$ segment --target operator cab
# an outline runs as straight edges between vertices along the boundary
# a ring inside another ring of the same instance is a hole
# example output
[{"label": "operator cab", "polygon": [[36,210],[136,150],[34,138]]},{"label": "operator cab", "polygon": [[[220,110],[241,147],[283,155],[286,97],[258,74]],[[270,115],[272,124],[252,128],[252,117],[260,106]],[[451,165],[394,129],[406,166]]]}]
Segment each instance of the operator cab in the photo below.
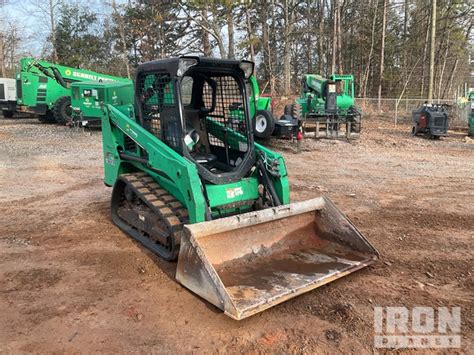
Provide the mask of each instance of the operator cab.
[{"label": "operator cab", "polygon": [[248,95],[246,91],[246,83],[253,71],[253,62],[215,59],[199,57],[182,57],[152,62],[137,74],[137,90],[139,111],[143,126],[180,154],[195,163],[201,177],[208,182],[219,184],[237,181],[248,174],[255,162],[255,155],[253,145],[253,135],[248,106]]}]

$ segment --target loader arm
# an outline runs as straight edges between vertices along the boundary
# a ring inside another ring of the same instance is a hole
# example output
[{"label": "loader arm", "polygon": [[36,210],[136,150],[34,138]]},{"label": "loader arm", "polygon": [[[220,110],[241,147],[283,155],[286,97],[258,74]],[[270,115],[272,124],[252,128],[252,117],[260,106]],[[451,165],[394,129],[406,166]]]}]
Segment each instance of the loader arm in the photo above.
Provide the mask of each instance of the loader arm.
[{"label": "loader arm", "polygon": [[[180,155],[116,107],[109,104],[105,106],[105,115],[102,121],[104,157],[105,181],[106,185],[113,185],[119,174],[136,170],[145,171],[160,183],[165,189],[173,194],[188,210],[190,223],[201,222],[205,220],[205,210],[206,202],[203,195],[203,188],[195,165]],[[147,158],[139,154],[139,147],[134,151],[124,150],[124,136],[128,137],[146,152]]]}]

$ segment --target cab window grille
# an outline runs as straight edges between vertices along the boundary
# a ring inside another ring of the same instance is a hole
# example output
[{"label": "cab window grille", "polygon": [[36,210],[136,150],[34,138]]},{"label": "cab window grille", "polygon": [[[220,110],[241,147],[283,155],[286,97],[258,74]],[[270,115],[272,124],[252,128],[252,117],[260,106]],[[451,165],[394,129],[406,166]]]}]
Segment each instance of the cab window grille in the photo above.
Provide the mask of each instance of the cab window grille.
[{"label": "cab window grille", "polygon": [[141,108],[143,126],[168,145],[174,149],[179,151],[181,148],[181,132],[179,114],[175,93],[175,82],[168,73],[160,72],[143,73],[138,79],[139,91],[140,95],[139,100]]},{"label": "cab window grille", "polygon": [[[232,149],[244,153],[249,149],[246,143],[247,135],[247,129],[243,106],[245,102],[242,91],[237,81],[231,76],[216,76],[211,78],[216,84],[216,105],[214,110],[207,115],[206,125],[208,133],[209,145],[217,147],[225,147],[226,145]],[[206,82],[203,88],[203,101],[206,108],[212,108],[212,87]],[[228,136],[230,131],[236,132],[241,135],[240,143],[233,146],[230,144],[230,140]]]}]

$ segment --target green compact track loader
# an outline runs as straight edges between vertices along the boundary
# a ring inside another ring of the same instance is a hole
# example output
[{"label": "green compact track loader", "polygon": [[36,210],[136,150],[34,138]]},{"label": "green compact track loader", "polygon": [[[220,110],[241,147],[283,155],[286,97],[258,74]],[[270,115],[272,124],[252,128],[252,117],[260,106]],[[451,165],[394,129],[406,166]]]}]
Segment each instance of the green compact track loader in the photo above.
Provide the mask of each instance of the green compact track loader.
[{"label": "green compact track loader", "polygon": [[[114,105],[104,99],[102,125],[105,184],[113,187],[111,206],[112,221],[122,230],[151,251],[168,261],[178,260],[176,279],[187,288],[224,311],[229,316],[237,320],[247,317],[369,265],[378,257],[377,251],[329,199],[322,197],[291,204],[287,171],[282,156],[254,142],[247,86],[254,64],[248,61],[224,60],[199,57],[179,57],[149,62],[138,66],[136,74],[134,103],[119,98]],[[116,85],[104,86],[104,90],[119,92]],[[114,96],[104,92],[104,98]]]}]

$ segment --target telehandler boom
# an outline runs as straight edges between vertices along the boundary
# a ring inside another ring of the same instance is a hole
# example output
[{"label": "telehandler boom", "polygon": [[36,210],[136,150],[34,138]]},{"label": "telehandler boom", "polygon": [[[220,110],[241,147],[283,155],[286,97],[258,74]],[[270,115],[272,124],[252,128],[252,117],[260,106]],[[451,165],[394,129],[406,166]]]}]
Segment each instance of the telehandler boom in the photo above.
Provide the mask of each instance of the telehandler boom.
[{"label": "telehandler boom", "polygon": [[127,82],[132,82],[129,79],[98,73],[88,70],[69,67],[31,58],[22,58],[20,61],[20,71],[16,74],[17,86],[17,110],[23,112],[31,113],[39,115],[39,120],[44,123],[51,122],[65,123],[71,119],[71,84],[75,82],[88,81],[95,81],[106,82],[110,81]]}]

